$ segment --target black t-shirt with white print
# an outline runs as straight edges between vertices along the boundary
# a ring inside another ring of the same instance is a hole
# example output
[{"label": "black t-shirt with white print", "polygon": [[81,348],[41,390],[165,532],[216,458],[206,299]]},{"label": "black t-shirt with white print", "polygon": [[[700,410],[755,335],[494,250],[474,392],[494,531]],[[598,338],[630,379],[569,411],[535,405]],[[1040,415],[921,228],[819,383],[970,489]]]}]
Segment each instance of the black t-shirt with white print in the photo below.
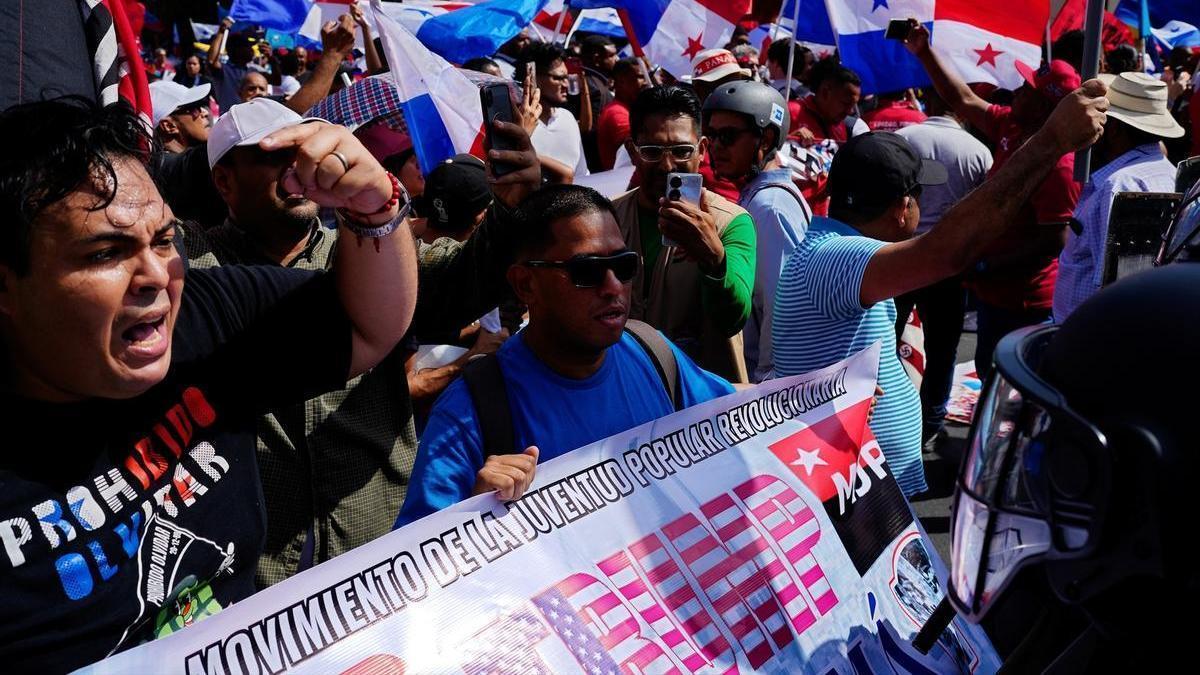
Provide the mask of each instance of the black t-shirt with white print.
[{"label": "black t-shirt with white print", "polygon": [[48,404],[6,395],[0,398],[0,424],[8,439],[0,456],[0,661],[5,671],[61,672],[85,665],[119,650],[174,632],[251,595],[265,520],[255,454],[255,417],[267,408],[294,403],[343,385],[349,370],[351,329],[329,276],[275,267],[234,267],[189,271],[174,336],[172,368],[164,381],[135,400]]}]

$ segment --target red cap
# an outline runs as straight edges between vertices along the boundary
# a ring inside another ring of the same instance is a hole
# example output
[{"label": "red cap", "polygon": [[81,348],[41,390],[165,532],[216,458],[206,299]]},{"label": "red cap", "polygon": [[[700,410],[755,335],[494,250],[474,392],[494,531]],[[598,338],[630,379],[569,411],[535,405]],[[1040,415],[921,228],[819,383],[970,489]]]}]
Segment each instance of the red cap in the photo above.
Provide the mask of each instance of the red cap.
[{"label": "red cap", "polygon": [[376,122],[362,126],[353,133],[368,150],[376,160],[381,163],[391,156],[405,152],[413,147],[411,139],[408,135],[390,128],[382,122]]},{"label": "red cap", "polygon": [[1056,103],[1068,94],[1081,86],[1081,79],[1079,74],[1068,62],[1056,59],[1048,63],[1044,63],[1036,71],[1020,60],[1015,61],[1015,67],[1029,85]]}]

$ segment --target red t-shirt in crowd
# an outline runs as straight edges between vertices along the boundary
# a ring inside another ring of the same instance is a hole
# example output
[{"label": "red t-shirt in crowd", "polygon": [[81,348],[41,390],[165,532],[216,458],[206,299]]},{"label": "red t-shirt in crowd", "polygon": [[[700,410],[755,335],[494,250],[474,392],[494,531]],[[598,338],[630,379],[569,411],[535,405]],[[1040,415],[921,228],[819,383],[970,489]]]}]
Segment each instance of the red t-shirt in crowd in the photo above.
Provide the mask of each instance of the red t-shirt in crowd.
[{"label": "red t-shirt in crowd", "polygon": [[[795,124],[788,134],[793,137],[800,128],[808,129],[818,141],[828,139],[832,139],[840,144],[848,140],[849,130],[844,120],[828,126],[820,117],[814,103],[814,95],[811,94],[800,100],[798,114],[794,119]],[[823,177],[802,188],[802,192],[814,215],[828,215],[829,197],[827,190],[827,178]]]},{"label": "red t-shirt in crowd", "polygon": [[599,159],[602,170],[609,170],[613,168],[617,152],[626,139],[630,138],[630,112],[628,106],[618,100],[614,100],[601,111],[596,128]]},{"label": "red t-shirt in crowd", "polygon": [[884,131],[893,132],[899,129],[924,122],[928,118],[924,113],[912,107],[911,103],[905,100],[896,100],[894,101],[886,101],[879,107],[864,114],[863,119],[872,131]]},{"label": "red t-shirt in crowd", "polygon": [[[1017,265],[973,275],[969,284],[980,300],[994,306],[1011,310],[1050,309],[1057,275],[1057,253]],[[1064,223],[1070,220],[1081,191],[1081,185],[1073,180],[1074,155],[1069,153],[1062,156],[1053,169],[1017,214],[1018,222],[990,246],[985,257],[1003,255],[1018,248],[1023,238],[1029,236],[1039,224]],[[989,176],[1004,165],[1025,139],[1025,134],[1013,120],[1010,106],[991,105],[987,112],[988,119],[982,130],[995,144],[994,162]]]}]

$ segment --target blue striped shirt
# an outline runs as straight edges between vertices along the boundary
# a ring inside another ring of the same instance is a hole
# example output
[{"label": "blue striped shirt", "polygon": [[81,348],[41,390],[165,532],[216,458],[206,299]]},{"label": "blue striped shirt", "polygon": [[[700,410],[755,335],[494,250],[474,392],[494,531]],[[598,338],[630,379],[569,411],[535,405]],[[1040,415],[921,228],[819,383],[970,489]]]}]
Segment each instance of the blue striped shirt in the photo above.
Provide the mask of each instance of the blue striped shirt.
[{"label": "blue striped shirt", "polygon": [[878,382],[884,393],[878,401],[870,426],[905,496],[911,496],[927,489],[921,457],[922,416],[919,397],[898,358],[895,333],[896,307],[891,299],[863,308],[860,302],[861,283],[870,258],[887,243],[862,236],[847,224],[819,216],[812,221],[807,234],[787,262],[776,290],[772,341],[776,372],[780,376],[796,375],[823,368],[848,357],[880,340],[881,346]]}]

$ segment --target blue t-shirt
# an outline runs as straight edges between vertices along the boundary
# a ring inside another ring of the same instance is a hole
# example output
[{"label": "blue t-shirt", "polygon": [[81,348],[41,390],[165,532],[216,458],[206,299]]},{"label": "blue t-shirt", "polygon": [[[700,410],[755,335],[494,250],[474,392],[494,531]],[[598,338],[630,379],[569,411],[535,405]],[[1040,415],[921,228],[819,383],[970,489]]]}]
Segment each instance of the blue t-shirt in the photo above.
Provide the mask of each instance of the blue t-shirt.
[{"label": "blue t-shirt", "polygon": [[[497,353],[509,400],[517,450],[536,444],[540,450],[539,461],[544,461],[674,412],[673,407],[651,358],[629,333],[609,349],[599,370],[584,380],[571,379],[555,373],[530,351],[521,333],[506,342]],[[422,437],[409,484],[407,495],[395,526],[400,527],[471,496],[477,474],[485,460],[476,411],[464,382],[460,379],[450,385],[435,404]],[[733,392],[733,386],[718,376],[703,370],[672,344],[678,368],[682,402],[686,408]]]},{"label": "blue t-shirt", "polygon": [[921,455],[922,416],[919,396],[898,358],[895,332],[896,310],[892,298],[865,308],[861,305],[861,283],[870,258],[887,243],[865,237],[849,226],[827,217],[814,218],[807,234],[788,261],[780,279],[775,300],[773,347],[776,372],[780,377],[801,374],[829,366],[870,346],[876,341],[881,341],[878,382],[884,393],[878,400],[870,426],[904,494],[908,496],[927,490]]}]

